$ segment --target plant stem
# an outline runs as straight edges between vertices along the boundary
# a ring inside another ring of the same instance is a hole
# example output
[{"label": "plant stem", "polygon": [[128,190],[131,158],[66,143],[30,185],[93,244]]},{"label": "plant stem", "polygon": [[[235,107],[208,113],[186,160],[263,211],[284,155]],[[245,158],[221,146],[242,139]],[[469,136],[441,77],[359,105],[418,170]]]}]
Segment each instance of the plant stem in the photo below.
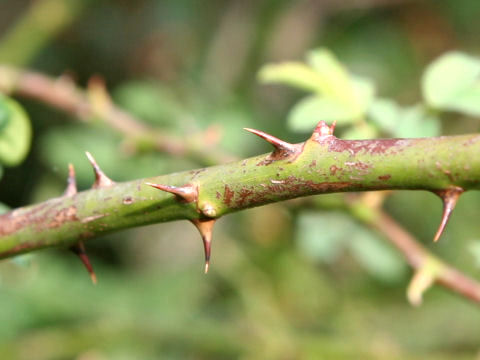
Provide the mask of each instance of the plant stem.
[{"label": "plant stem", "polygon": [[[275,152],[223,165],[128,182],[111,184],[107,187],[100,187],[72,195],[55,198],[36,205],[20,208],[0,216],[0,257],[6,257],[29,251],[51,246],[68,246],[79,240],[84,240],[125,228],[180,219],[195,220],[205,220],[248,208],[308,195],[339,192],[395,189],[426,190],[436,192],[452,187],[459,187],[465,190],[480,189],[480,134],[434,138],[412,139],[341,140],[331,135],[319,135],[315,133],[307,142],[294,145],[297,151],[287,154]],[[152,188],[147,182],[180,187],[187,184],[199,192],[194,201],[187,202],[172,194]]]}]

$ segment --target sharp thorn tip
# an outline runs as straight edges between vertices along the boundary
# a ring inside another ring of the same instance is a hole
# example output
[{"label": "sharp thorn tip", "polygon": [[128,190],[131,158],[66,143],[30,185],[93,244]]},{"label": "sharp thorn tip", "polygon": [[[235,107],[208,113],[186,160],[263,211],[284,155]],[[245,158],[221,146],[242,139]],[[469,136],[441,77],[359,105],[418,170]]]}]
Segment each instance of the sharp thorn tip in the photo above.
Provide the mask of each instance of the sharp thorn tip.
[{"label": "sharp thorn tip", "polygon": [[90,276],[92,282],[95,286],[97,283],[97,278],[90,261],[86,252],[84,244],[81,241],[76,244],[70,247],[70,249],[73,253],[77,255],[85,267]]},{"label": "sharp thorn tip", "polygon": [[93,168],[95,175],[95,181],[92,187],[93,188],[102,188],[111,186],[116,183],[103,173],[105,172],[103,172],[90,152],[86,151],[85,153],[87,157]]},{"label": "sharp thorn tip", "polygon": [[191,185],[187,185],[179,187],[172,186],[161,184],[157,184],[145,182],[145,184],[155,188],[175,195],[187,202],[194,202],[197,198],[198,192],[196,187]]},{"label": "sharp thorn tip", "polygon": [[295,147],[294,145],[279,139],[271,135],[259,130],[248,128],[244,128],[244,131],[245,130],[256,135],[260,137],[274,146],[276,150],[289,153],[295,152]]},{"label": "sharp thorn tip", "polygon": [[441,199],[443,203],[443,209],[441,221],[434,237],[433,242],[437,242],[440,238],[444,231],[458,200],[460,196],[464,190],[458,187],[455,187],[440,191],[436,193]]}]

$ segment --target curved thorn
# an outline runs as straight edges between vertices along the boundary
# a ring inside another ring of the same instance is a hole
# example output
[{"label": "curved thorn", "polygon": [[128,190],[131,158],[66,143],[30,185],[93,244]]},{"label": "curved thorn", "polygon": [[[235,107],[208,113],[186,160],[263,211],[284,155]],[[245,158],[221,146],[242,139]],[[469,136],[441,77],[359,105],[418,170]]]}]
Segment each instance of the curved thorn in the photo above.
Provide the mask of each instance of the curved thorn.
[{"label": "curved thorn", "polygon": [[181,187],[169,186],[170,185],[157,184],[146,182],[145,184],[153,187],[160,190],[171,193],[186,201],[187,202],[191,202],[196,201],[198,193],[197,188],[191,185],[186,185]]},{"label": "curved thorn", "polygon": [[213,227],[215,223],[215,219],[202,220],[196,219],[191,221],[196,227],[199,231],[201,235],[203,243],[205,256],[205,266],[204,270],[205,274],[209,271],[210,260],[211,250],[211,246]]},{"label": "curved thorn", "polygon": [[64,196],[71,196],[77,193],[77,189],[75,175],[75,171],[74,167],[71,163],[68,165],[69,171],[69,172],[67,180],[67,187],[64,193]]},{"label": "curved thorn", "polygon": [[441,222],[435,235],[433,241],[437,242],[441,236],[448,222],[453,211],[460,196],[464,191],[461,187],[454,187],[435,193],[443,200],[443,210]]},{"label": "curved thorn", "polygon": [[97,278],[92,266],[90,262],[84,246],[83,242],[79,241],[78,243],[70,247],[70,250],[79,257],[82,262],[87,270],[90,276],[92,282],[95,286],[97,283]]},{"label": "curved thorn", "polygon": [[111,186],[115,184],[115,182],[106,176],[104,172],[102,171],[93,157],[88,151],[85,151],[86,155],[94,170],[95,176],[95,181],[93,185],[92,184],[92,188],[98,188],[107,187]]},{"label": "curved thorn", "polygon": [[268,142],[274,146],[277,151],[292,153],[296,151],[296,149],[294,145],[287,142],[281,140],[277,138],[262,131],[249,128],[245,128],[243,129],[254,134],[260,137]]}]

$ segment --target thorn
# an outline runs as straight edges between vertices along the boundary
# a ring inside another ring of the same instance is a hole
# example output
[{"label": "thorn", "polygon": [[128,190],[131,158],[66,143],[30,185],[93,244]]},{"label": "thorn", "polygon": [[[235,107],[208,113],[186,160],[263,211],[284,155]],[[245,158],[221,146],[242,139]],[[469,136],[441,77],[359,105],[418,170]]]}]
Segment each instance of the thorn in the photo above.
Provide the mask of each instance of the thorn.
[{"label": "thorn", "polygon": [[199,231],[201,235],[204,247],[205,259],[205,266],[204,271],[206,275],[209,270],[211,250],[211,244],[213,228],[216,220],[212,219],[204,220],[196,219],[191,221],[196,227]]},{"label": "thorn", "polygon": [[77,193],[77,189],[75,175],[75,171],[74,167],[71,163],[68,165],[69,171],[69,172],[67,180],[67,187],[64,193],[64,196],[71,196]]},{"label": "thorn", "polygon": [[105,175],[105,174],[100,168],[91,154],[87,151],[86,150],[86,155],[94,170],[96,180],[95,181],[91,188],[100,188],[112,186],[116,183]]},{"label": "thorn", "polygon": [[318,142],[319,138],[333,135],[334,130],[336,126],[336,121],[333,122],[331,126],[328,126],[326,122],[324,121],[320,121],[317,125],[312,134],[311,139],[312,139]]},{"label": "thorn", "polygon": [[95,286],[97,283],[97,278],[92,266],[89,260],[88,256],[86,252],[85,247],[83,242],[79,241],[78,243],[70,247],[70,250],[79,257],[82,262],[86,268],[90,276],[92,282]]},{"label": "thorn", "polygon": [[295,145],[285,142],[277,138],[262,131],[257,130],[249,128],[245,128],[243,129],[254,134],[262,138],[274,146],[276,150],[275,149],[276,152],[287,153],[293,153],[297,150],[296,149]]},{"label": "thorn", "polygon": [[435,193],[442,199],[443,203],[443,212],[441,221],[437,231],[433,240],[435,242],[437,242],[441,236],[448,222],[453,211],[460,196],[464,191],[461,187],[453,187],[445,190],[439,191]]},{"label": "thorn", "polygon": [[155,184],[146,182],[145,184],[153,187],[157,189],[171,193],[175,195],[188,203],[193,202],[197,200],[198,192],[197,187],[190,185],[186,185],[179,187],[172,186],[160,184]]}]

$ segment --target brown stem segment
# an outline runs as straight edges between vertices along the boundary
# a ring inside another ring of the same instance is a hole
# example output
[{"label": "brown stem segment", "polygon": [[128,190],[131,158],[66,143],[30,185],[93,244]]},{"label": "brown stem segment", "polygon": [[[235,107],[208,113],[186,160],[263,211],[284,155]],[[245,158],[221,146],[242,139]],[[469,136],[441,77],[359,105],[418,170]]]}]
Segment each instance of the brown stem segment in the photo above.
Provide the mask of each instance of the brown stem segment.
[{"label": "brown stem segment", "polygon": [[[394,220],[388,214],[381,212],[376,220],[372,225],[387,236],[388,240],[402,253],[411,267],[418,271],[422,269],[426,262],[433,257],[423,246],[416,242],[414,238]],[[436,282],[477,303],[480,304],[480,283],[473,279],[465,275],[455,268],[438,260],[436,260],[440,267],[435,273],[435,282]]]}]

